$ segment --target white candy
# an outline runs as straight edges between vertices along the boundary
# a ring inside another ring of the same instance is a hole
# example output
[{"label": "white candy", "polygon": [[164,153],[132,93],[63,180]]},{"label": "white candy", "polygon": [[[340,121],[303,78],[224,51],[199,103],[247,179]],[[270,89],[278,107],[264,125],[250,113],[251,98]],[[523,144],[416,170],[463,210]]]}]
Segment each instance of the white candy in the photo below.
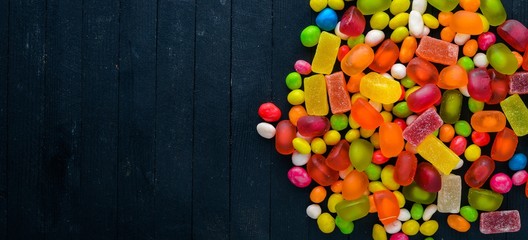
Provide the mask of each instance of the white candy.
[{"label": "white candy", "polygon": [[385,35],[383,31],[379,30],[371,30],[366,34],[365,39],[365,44],[366,44],[371,47],[373,47],[377,45],[383,41],[385,37]]},{"label": "white candy", "polygon": [[452,169],[455,170],[459,169],[463,166],[464,162],[462,159],[459,159],[459,163],[458,161],[457,165]]},{"label": "white candy", "polygon": [[311,156],[311,154],[310,153],[306,154],[302,154],[295,150],[292,155],[292,161],[293,165],[298,166],[302,166],[306,165],[309,160]]},{"label": "white candy", "polygon": [[430,204],[425,208],[422,219],[425,221],[426,221],[430,220],[433,215],[437,210],[438,209],[436,204]]},{"label": "white candy", "polygon": [[401,221],[397,220],[395,220],[395,221],[391,223],[384,226],[385,230],[388,234],[394,234],[400,231],[402,226],[402,225]]},{"label": "white candy", "polygon": [[420,36],[420,38],[427,36],[428,36],[430,32],[430,28],[424,25],[422,33]]},{"label": "white candy", "polygon": [[409,25],[409,31],[412,36],[419,38],[422,34],[424,30],[424,24],[422,16],[423,15],[419,12],[414,10],[410,12],[409,18],[409,22],[408,27]]},{"label": "white candy", "polygon": [[375,108],[378,112],[381,112],[382,108],[383,107],[381,103],[371,100],[369,100],[370,105]]},{"label": "white candy", "polygon": [[470,94],[469,94],[467,86],[462,86],[464,87],[460,87],[459,90],[462,94],[463,95],[466,97],[470,97]]},{"label": "white candy", "polygon": [[391,68],[391,74],[394,79],[401,79],[405,78],[406,74],[406,66],[400,63],[395,63]]},{"label": "white candy", "polygon": [[420,14],[424,14],[426,10],[427,6],[427,0],[413,0],[412,3],[412,10],[419,12]]},{"label": "white candy", "polygon": [[276,129],[275,128],[272,124],[265,122],[260,122],[256,127],[256,129],[259,135],[264,138],[269,139],[270,139],[274,137],[276,133]]},{"label": "white candy", "polygon": [[338,22],[334,30],[336,36],[337,36],[343,40],[345,40],[345,41],[349,39],[351,37],[343,33],[339,30],[340,26],[340,22]]},{"label": "white candy", "polygon": [[407,126],[409,125],[416,120],[418,116],[414,114],[415,115],[411,115],[407,117],[406,122]]},{"label": "white candy", "polygon": [[475,67],[479,68],[480,67],[487,67],[489,63],[487,58],[486,54],[482,53],[477,53],[473,58],[473,60]]},{"label": "white candy", "polygon": [[310,204],[306,209],[306,213],[308,216],[309,217],[313,219],[317,219],[321,214],[322,211],[320,206],[317,204]]},{"label": "white candy", "polygon": [[410,212],[408,212],[410,211],[404,208],[402,208],[401,210],[400,208],[400,213],[397,219],[400,221],[404,222],[410,220],[411,216]]},{"label": "white candy", "polygon": [[460,33],[456,33],[454,40],[454,43],[460,46],[464,45],[471,37],[471,35],[467,34]]},{"label": "white candy", "polygon": [[394,80],[393,76],[392,76],[388,73],[387,72],[382,74],[381,75],[387,78],[392,79]]},{"label": "white candy", "polygon": [[298,131],[296,134],[296,137],[302,138],[309,142],[311,142],[313,138],[314,137],[308,137],[301,135]]}]

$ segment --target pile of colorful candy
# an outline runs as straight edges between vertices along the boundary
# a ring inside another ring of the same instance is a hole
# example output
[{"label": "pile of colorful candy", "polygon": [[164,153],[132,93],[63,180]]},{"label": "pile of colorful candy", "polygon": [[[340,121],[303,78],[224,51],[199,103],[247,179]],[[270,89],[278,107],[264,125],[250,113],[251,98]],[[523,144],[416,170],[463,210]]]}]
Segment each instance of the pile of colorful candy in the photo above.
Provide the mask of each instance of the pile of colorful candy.
[{"label": "pile of colorful candy", "polygon": [[[315,24],[307,27],[299,34],[303,46],[316,48],[312,62],[300,60],[294,64],[295,71],[286,76],[286,85],[291,91],[286,98],[292,106],[288,113],[289,120],[281,120],[281,110],[272,103],[263,103],[257,112],[264,121],[256,126],[261,137],[270,139],[274,137],[277,153],[291,155],[293,166],[288,172],[290,182],[301,189],[316,184],[310,194],[311,203],[306,210],[308,217],[316,219],[321,232],[334,232],[336,225],[343,234],[353,233],[354,221],[376,212],[381,224],[374,225],[371,236],[375,239],[399,239],[406,239],[419,233],[425,236],[433,236],[440,226],[432,217],[435,212],[448,213],[447,224],[456,231],[467,232],[480,215],[480,231],[485,234],[520,231],[520,213],[515,210],[499,210],[505,196],[513,186],[525,185],[525,192],[528,198],[528,173],[524,170],[528,161],[524,153],[516,153],[519,137],[528,134],[528,109],[519,95],[528,92],[528,69],[528,30],[520,21],[506,19],[506,12],[500,0],[368,0],[353,2],[340,0],[310,0],[310,7],[318,13]],[[470,187],[467,197],[469,205],[461,207],[463,195],[463,181]],[[471,115],[469,122],[460,118],[465,100]],[[494,173],[495,164],[507,164],[511,172]],[[429,36],[432,30],[441,28],[440,39]],[[451,173],[469,162],[471,166],[464,172]],[[437,16],[426,12],[427,8],[440,10]],[[410,211],[404,207],[408,201],[413,203]],[[385,39],[385,33],[390,33],[390,39]]]}]

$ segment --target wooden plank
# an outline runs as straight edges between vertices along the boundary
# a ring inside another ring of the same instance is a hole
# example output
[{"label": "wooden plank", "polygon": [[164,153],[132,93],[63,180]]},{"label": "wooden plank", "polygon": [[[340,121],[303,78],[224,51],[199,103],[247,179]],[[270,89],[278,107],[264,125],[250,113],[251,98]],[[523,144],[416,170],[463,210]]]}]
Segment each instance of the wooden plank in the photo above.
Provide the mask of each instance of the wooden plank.
[{"label": "wooden plank", "polygon": [[270,239],[270,161],[273,156],[267,141],[256,134],[255,126],[261,120],[256,113],[260,104],[270,97],[271,86],[272,56],[272,1],[233,1],[232,6],[232,62],[231,89],[232,93],[231,128],[231,206],[230,210],[231,226],[231,239]]},{"label": "wooden plank", "polygon": [[118,134],[118,99],[119,19],[119,0],[84,0],[83,5],[82,73],[82,109],[81,168],[80,179],[81,183],[80,196],[82,200],[80,213],[81,235],[81,239],[117,239],[117,190]]},{"label": "wooden plank", "polygon": [[82,5],[80,0],[62,2],[58,0],[47,0],[46,40],[45,49],[47,58],[45,84],[42,88],[45,92],[43,120],[44,124],[43,132],[42,165],[42,197],[43,231],[47,238],[58,239],[80,239],[80,224],[77,212],[80,206],[80,151],[79,147],[80,137],[81,115],[81,49]]},{"label": "wooden plank", "polygon": [[154,120],[156,115],[156,23],[157,3],[153,1],[132,0],[134,1],[121,1],[119,92],[119,143],[118,206],[119,212],[118,233],[118,239],[154,239],[155,220],[156,160],[155,156],[156,140],[155,132],[156,124]]},{"label": "wooden plank", "polygon": [[8,1],[2,1],[0,4],[0,238],[7,239],[7,195],[8,191],[7,165],[7,155],[8,151],[7,147],[8,141],[7,137],[8,129],[7,109],[8,83],[8,68],[9,60],[8,56],[9,50],[9,31],[8,27],[9,19],[9,6]]},{"label": "wooden plank", "polygon": [[41,203],[42,158],[42,105],[44,93],[43,89],[45,74],[45,54],[44,50],[45,32],[45,0],[37,1],[11,1],[9,8],[9,59],[7,100],[8,104],[8,147],[7,151],[8,163],[8,193],[9,198],[8,205],[8,239],[41,239],[41,231],[42,209]]},{"label": "wooden plank", "polygon": [[158,76],[157,89],[156,124],[156,160],[158,184],[156,199],[156,213],[157,217],[156,234],[156,239],[190,239],[192,234],[192,202],[193,120],[193,95],[194,77],[195,19],[195,1],[158,0],[157,72]]},{"label": "wooden plank", "polygon": [[229,239],[229,198],[230,188],[229,184],[230,144],[230,95],[231,25],[231,1],[217,1],[199,0],[196,4],[196,54],[194,105],[194,131],[193,170],[193,238],[204,239],[214,236],[218,239]]}]

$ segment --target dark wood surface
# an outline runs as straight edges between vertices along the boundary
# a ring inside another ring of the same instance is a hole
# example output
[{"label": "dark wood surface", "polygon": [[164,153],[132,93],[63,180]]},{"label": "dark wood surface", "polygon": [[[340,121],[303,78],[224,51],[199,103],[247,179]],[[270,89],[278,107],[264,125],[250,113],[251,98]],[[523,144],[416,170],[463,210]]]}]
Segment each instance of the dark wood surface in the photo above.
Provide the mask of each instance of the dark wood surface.
[{"label": "dark wood surface", "polygon": [[[315,220],[306,217],[305,208],[309,203],[309,189],[298,189],[289,183],[285,173],[292,165],[289,157],[281,156],[274,151],[274,142],[258,136],[254,128],[260,120],[256,113],[259,105],[267,101],[274,101],[286,113],[288,109],[284,76],[293,70],[293,63],[298,59],[310,60],[315,50],[302,47],[299,40],[299,32],[316,19],[306,0],[267,0],[263,1],[197,0],[67,0],[2,0],[0,4],[0,239],[369,239],[376,215],[355,222],[354,233],[350,236],[335,232],[329,236],[318,231]],[[528,229],[525,225],[519,233],[483,236],[475,222],[469,233],[457,234],[445,224],[446,214],[436,214],[441,227],[434,239],[525,239]],[[524,223],[528,224],[528,202],[521,187],[516,187],[506,197],[501,209],[519,209]],[[504,0],[509,16],[528,25],[528,1]],[[527,141],[522,139],[519,150],[526,153]],[[510,171],[503,164],[498,170]]]}]

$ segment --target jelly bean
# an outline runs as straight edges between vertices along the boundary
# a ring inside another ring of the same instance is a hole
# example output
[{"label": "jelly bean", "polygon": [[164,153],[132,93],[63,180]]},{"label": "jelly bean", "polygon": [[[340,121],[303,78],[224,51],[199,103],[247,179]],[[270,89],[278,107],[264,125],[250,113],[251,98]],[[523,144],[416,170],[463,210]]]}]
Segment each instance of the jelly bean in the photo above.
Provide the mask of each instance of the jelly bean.
[{"label": "jelly bean", "polygon": [[342,193],[344,199],[347,200],[354,200],[360,198],[366,190],[367,190],[369,181],[367,175],[364,173],[356,170],[352,170],[346,177],[343,182],[343,186]]},{"label": "jelly bean", "polygon": [[381,222],[386,225],[396,220],[399,214],[399,206],[396,198],[392,192],[388,190],[378,191],[373,193],[374,200],[376,207],[378,210],[378,217]]},{"label": "jelly bean", "polygon": [[351,114],[355,121],[363,128],[370,129],[374,129],[378,127],[383,122],[383,118],[379,112],[375,109],[365,100],[360,98],[355,101],[352,105]]},{"label": "jelly bean", "polygon": [[399,54],[399,49],[397,45],[391,40],[387,39],[379,46],[375,54],[374,61],[368,66],[372,70],[381,73],[389,71],[394,64],[398,58]]},{"label": "jelly bean", "polygon": [[506,127],[497,134],[493,143],[491,151],[491,159],[498,161],[506,161],[512,158],[514,154],[517,147],[518,142],[518,138],[514,131],[507,127]]},{"label": "jelly bean", "polygon": [[518,94],[513,94],[504,100],[500,102],[501,108],[505,115],[511,127],[517,136],[523,136],[528,134],[528,128],[526,124],[526,120],[528,117],[528,109],[525,104],[521,98]]},{"label": "jelly bean", "polygon": [[417,167],[416,172],[414,179],[418,186],[419,186],[426,191],[431,192],[437,192],[440,190],[441,186],[441,179],[440,174],[436,168],[432,165],[429,163],[425,162],[421,162]]},{"label": "jelly bean", "polygon": [[424,14],[426,10],[427,6],[427,0],[413,0],[412,3],[412,10],[418,11],[420,14]]},{"label": "jelly bean", "polygon": [[350,166],[349,151],[349,144],[346,140],[342,139],[344,140],[340,140],[338,144],[334,146],[328,155],[325,161],[326,165],[331,168],[337,171],[341,171],[346,169]]},{"label": "jelly bean", "polygon": [[277,124],[276,131],[276,135],[275,139],[276,141],[275,145],[277,152],[283,155],[287,155],[292,154],[294,150],[292,142],[293,140],[296,136],[296,130],[295,126],[293,126],[289,120],[282,120]]},{"label": "jelly bean", "polygon": [[411,208],[411,211],[410,211],[412,219],[414,220],[418,220],[422,218],[424,212],[424,208],[423,208],[422,204],[418,203],[414,203]]},{"label": "jelly bean", "polygon": [[344,114],[335,114],[331,116],[330,120],[331,128],[335,130],[340,131],[346,129],[348,126],[348,117]]},{"label": "jelly bean", "polygon": [[321,232],[329,234],[330,233],[334,231],[335,227],[335,221],[333,217],[328,213],[322,213],[317,219],[317,223],[319,228],[321,231]]},{"label": "jelly bean", "polygon": [[526,168],[527,162],[527,158],[525,154],[523,153],[517,153],[508,161],[508,165],[511,170],[516,171],[521,170]]},{"label": "jelly bean", "polygon": [[365,36],[362,34],[358,35],[360,36],[354,37],[350,37],[347,41],[347,45],[351,48],[359,44],[365,43]]},{"label": "jelly bean", "polygon": [[473,57],[473,61],[475,65],[475,67],[480,68],[484,68],[488,66],[489,62],[487,57],[486,54],[482,53],[478,53]]},{"label": "jelly bean", "polygon": [[[341,62],[341,68],[343,72],[350,76],[353,76],[360,73],[364,70],[371,64],[374,59],[374,52],[371,47],[365,44],[357,44],[347,53]],[[362,61],[358,61],[359,58]]]},{"label": "jelly bean", "polygon": [[328,0],[328,6],[333,9],[336,10],[340,10],[344,9],[344,4],[345,6],[344,0]]},{"label": "jelly bean", "polygon": [[376,181],[380,179],[381,175],[381,168],[379,165],[372,163],[364,170],[364,171],[370,181]]},{"label": "jelly bean", "polygon": [[464,44],[463,51],[463,53],[465,56],[472,57],[477,53],[478,49],[478,45],[477,40],[471,39]]},{"label": "jelly bean", "polygon": [[374,129],[367,129],[362,127],[358,130],[360,131],[360,136],[363,138],[367,139],[369,138],[374,134],[376,130]]},{"label": "jelly bean", "polygon": [[511,178],[507,175],[503,173],[498,173],[494,175],[493,175],[490,180],[490,186],[492,190],[498,193],[504,194],[508,193],[511,189],[513,185]]},{"label": "jelly bean", "polygon": [[341,19],[340,28],[339,27],[340,32],[347,35],[351,37],[356,37],[361,35],[365,28],[366,24],[366,23],[365,19],[363,15],[359,10],[359,9],[354,6],[351,6],[346,10]]},{"label": "jelly bean", "polygon": [[434,84],[429,83],[424,85],[419,89],[409,95],[407,102],[409,109],[414,112],[422,112],[432,106],[441,99],[441,93],[439,88]]},{"label": "jelly bean", "polygon": [[392,235],[391,234],[390,240],[408,240],[409,238],[406,234],[399,232],[400,233],[396,233]]},{"label": "jelly bean", "polygon": [[504,74],[509,75],[513,74],[517,69],[517,60],[514,55],[511,51],[505,44],[501,43],[496,43],[488,48],[486,55],[488,60],[490,64],[494,69],[500,73]]},{"label": "jelly bean", "polygon": [[415,37],[409,36],[404,39],[402,44],[401,47],[399,57],[400,62],[405,63],[407,63],[413,59],[415,52],[417,48],[417,42]]},{"label": "jelly bean", "polygon": [[311,204],[306,208],[306,212],[307,216],[313,219],[317,219],[321,214],[322,211],[320,206],[317,204]]},{"label": "jelly bean", "polygon": [[[404,209],[406,208],[402,208],[401,207],[400,212],[397,219],[403,222],[405,222],[409,221],[410,218],[411,220],[411,215],[409,211],[410,210]],[[409,233],[408,235],[410,235]],[[404,224],[405,226],[405,223]],[[404,231],[405,233],[405,230]]]},{"label": "jelly bean", "polygon": [[344,57],[350,50],[350,47],[347,45],[343,45],[339,48],[338,53],[338,61],[340,61],[341,62]]},{"label": "jelly bean", "polygon": [[479,112],[477,111],[482,111],[484,107],[484,102],[476,100],[472,97],[468,99],[468,107],[471,112],[474,113]]},{"label": "jelly bean", "polygon": [[470,188],[468,195],[468,201],[470,205],[477,210],[486,211],[494,211],[498,209],[501,205],[504,197],[501,194],[485,189]]},{"label": "jelly bean", "polygon": [[389,9],[391,2],[390,0],[358,0],[357,3],[357,8],[365,15],[371,15],[377,12],[381,12],[386,10]]},{"label": "jelly bean", "polygon": [[413,81],[422,86],[429,83],[435,84],[438,80],[439,74],[437,68],[433,64],[428,61],[424,59],[419,57],[415,57],[408,63],[407,68],[407,74]]},{"label": "jelly bean", "polygon": [[439,225],[437,221],[435,220],[431,220],[424,222],[420,227],[420,233],[425,236],[431,236],[435,234],[439,227]]},{"label": "jelly bean", "polygon": [[458,163],[453,169],[454,170],[455,170],[459,169],[463,166],[464,162],[461,158]]},{"label": "jelly bean", "polygon": [[295,150],[302,154],[309,154],[311,151],[310,143],[309,143],[304,139],[296,137],[296,138],[293,139],[292,143]]},{"label": "jelly bean", "polygon": [[327,0],[310,0],[309,4],[313,11],[318,12],[322,11],[327,5]]},{"label": "jelly bean", "polygon": [[438,18],[439,24],[445,27],[449,26],[451,24],[453,13],[449,11],[449,12],[442,11],[438,14]]},{"label": "jelly bean", "polygon": [[488,21],[491,26],[497,26],[503,23],[506,19],[507,15],[503,5],[502,4],[500,0],[481,0],[480,9],[483,14]]},{"label": "jelly bean", "polygon": [[265,103],[261,104],[258,110],[258,114],[264,121],[269,122],[275,122],[279,120],[281,116],[281,110],[274,104],[270,102]]},{"label": "jelly bean", "polygon": [[287,96],[287,99],[290,104],[293,105],[299,105],[303,103],[304,103],[304,91],[303,91],[299,89],[294,89],[296,90],[292,90]]},{"label": "jelly bean", "polygon": [[460,0],[459,6],[463,8],[463,9],[467,11],[476,12],[480,6],[480,0]]},{"label": "jelly bean", "polygon": [[412,236],[416,235],[419,231],[420,225],[416,220],[412,219],[413,220],[409,220],[403,223],[402,228],[403,233],[407,234],[408,236]]},{"label": "jelly bean", "polygon": [[379,149],[380,147],[380,139],[379,132],[374,132],[370,137],[369,139],[375,149]]},{"label": "jelly bean", "polygon": [[335,220],[336,225],[343,234],[350,234],[353,232],[354,228],[354,223],[350,221],[346,221],[341,218],[342,217],[337,216]]},{"label": "jelly bean", "polygon": [[296,106],[292,106],[292,108],[290,108],[288,115],[291,122],[294,126],[297,126],[297,123],[298,119],[302,117],[307,115],[306,109],[302,105],[298,105]]},{"label": "jelly bean", "polygon": [[362,194],[360,197],[354,200],[348,201],[350,200],[344,200],[340,202],[336,205],[336,209],[337,215],[346,221],[353,221],[365,217],[369,212],[370,205],[368,197]]},{"label": "jelly bean", "polygon": [[402,223],[398,220],[396,220],[389,224],[384,225],[384,227],[385,231],[389,234],[394,234],[400,231],[402,226]]},{"label": "jelly bean", "polygon": [[392,0],[390,6],[390,11],[393,15],[397,15],[399,13],[406,12],[409,8],[411,4],[411,1],[409,0]]},{"label": "jelly bean", "polygon": [[431,29],[437,29],[439,27],[439,23],[438,19],[436,19],[433,15],[429,14],[425,14],[421,17],[423,17],[424,24]]},{"label": "jelly bean", "polygon": [[369,192],[374,193],[378,191],[387,190],[388,190],[386,186],[381,182],[377,181],[373,181],[369,183],[368,188]]},{"label": "jelly bean", "polygon": [[371,29],[382,30],[388,26],[390,19],[389,15],[387,13],[383,12],[377,12],[371,17],[370,22]]},{"label": "jelly bean", "polygon": [[341,193],[342,189],[343,181],[341,180],[339,180],[335,182],[331,185],[331,188],[332,192],[337,193]]},{"label": "jelly bean", "polygon": [[459,0],[427,0],[428,3],[432,6],[436,8],[441,11],[445,11],[449,12],[453,10],[459,3]]},{"label": "jelly bean", "polygon": [[295,62],[294,67],[297,72],[303,75],[309,75],[312,71],[311,64],[303,60],[299,60]]},{"label": "jelly bean", "polygon": [[464,44],[470,40],[471,36],[470,34],[456,33],[454,40],[454,43],[459,46],[463,46]]},{"label": "jelly bean", "polygon": [[374,29],[367,32],[367,34],[365,36],[365,44],[366,44],[371,47],[377,46],[379,44],[384,40],[385,36],[384,32],[380,30],[376,30]]},{"label": "jelly bean", "polygon": [[467,147],[464,153],[465,159],[471,162],[476,161],[481,155],[481,151],[480,147],[474,144],[471,144],[471,145]]},{"label": "jelly bean", "polygon": [[450,227],[455,230],[459,232],[468,232],[471,226],[469,222],[466,219],[459,215],[454,214],[450,214],[447,219],[447,222]]},{"label": "jelly bean", "polygon": [[455,130],[456,134],[457,134],[464,137],[469,137],[471,133],[471,126],[467,121],[463,120],[460,120],[455,123]]},{"label": "jelly bean", "polygon": [[412,36],[416,37],[420,37],[423,31],[425,25],[422,17],[422,14],[417,11],[414,11],[414,10],[410,12],[409,17],[409,22],[408,24],[409,28],[409,32]]},{"label": "jelly bean", "polygon": [[528,179],[528,172],[527,172],[524,170],[520,170],[513,174],[512,179],[512,184],[515,186],[519,186],[526,183]]},{"label": "jelly bean", "polygon": [[[475,66],[472,59],[467,56],[463,56],[465,57],[461,57],[457,62],[457,65],[461,66],[466,72],[468,72],[474,69]],[[467,75],[465,77],[467,80]]]},{"label": "jelly bean", "polygon": [[478,188],[482,186],[492,174],[495,168],[495,163],[489,156],[483,155],[473,162],[469,169],[465,172],[464,179],[467,185],[474,188]]},{"label": "jelly bean", "polygon": [[360,137],[360,133],[359,130],[355,129],[350,129],[350,131],[349,129],[345,135],[345,139],[349,142],[353,142],[352,141],[359,138]]},{"label": "jelly bean", "polygon": [[310,200],[314,203],[321,203],[326,197],[327,192],[325,188],[321,186],[316,186],[318,187],[313,188],[311,192],[310,193]]},{"label": "jelly bean", "polygon": [[[462,107],[462,101],[463,95],[457,90],[449,90],[444,92],[440,109],[440,115],[442,119],[445,123],[451,123],[449,124],[455,123],[459,120]],[[452,66],[457,66],[456,64]]]},{"label": "jelly bean", "polygon": [[[364,96],[370,99],[379,103],[386,104],[390,104],[396,102],[400,98],[401,94],[401,89],[400,84],[396,81],[392,79],[387,78],[375,72],[371,72],[364,76],[361,81],[360,88],[360,93]],[[392,44],[394,44],[391,40],[387,40]],[[387,94],[378,94],[382,92]],[[372,68],[373,65],[369,66]]]},{"label": "jelly bean", "polygon": [[372,236],[373,240],[387,240],[387,236],[385,230],[383,226],[379,224],[374,224],[372,232]]},{"label": "jelly bean", "polygon": [[452,125],[450,124],[444,124],[440,127],[439,134],[439,139],[443,142],[447,143],[451,141],[454,137],[455,133],[455,131]]},{"label": "jelly bean", "polygon": [[325,154],[326,152],[326,144],[324,140],[320,138],[314,138],[310,144],[310,148],[311,148],[313,153],[318,154]]},{"label": "jelly bean", "polygon": [[429,204],[425,209],[422,218],[425,221],[429,221],[434,214],[435,213],[436,213],[438,209],[437,205],[433,204]]},{"label": "jelly bean", "polygon": [[490,136],[488,133],[484,132],[480,132],[474,131],[471,136],[474,144],[480,147],[486,146],[490,141]]},{"label": "jelly bean", "polygon": [[339,176],[338,172],[328,167],[325,163],[325,159],[322,155],[318,154],[313,154],[307,164],[307,171],[310,176],[315,181],[322,186],[330,186],[334,182],[338,180]]},{"label": "jelly bean", "polygon": [[460,208],[460,215],[466,220],[469,222],[474,222],[477,220],[478,216],[478,212],[476,209],[469,205],[467,205]]},{"label": "jelly bean", "polygon": [[395,190],[399,189],[400,185],[396,182],[394,180],[394,166],[392,165],[386,165],[382,170],[381,175],[381,179],[383,183],[387,188],[391,190]]},{"label": "jelly bean", "polygon": [[394,64],[391,68],[391,76],[396,79],[403,79],[406,75],[406,69],[405,65],[404,65],[400,63],[396,63],[398,64]]},{"label": "jelly bean", "polygon": [[402,151],[398,156],[394,169],[394,173],[393,175],[394,181],[400,185],[406,186],[411,184],[414,179],[417,166],[417,159],[414,154],[407,151]]},{"label": "jelly bean", "polygon": [[389,22],[389,28],[394,29],[398,28],[399,27],[405,26],[408,24],[409,20],[409,13],[403,12],[394,16]]},{"label": "jelly bean", "polygon": [[398,204],[400,208],[403,208],[405,206],[406,202],[405,197],[401,192],[396,190],[397,191],[393,191],[394,194],[398,201]]},{"label": "jelly bean", "polygon": [[318,27],[314,25],[310,25],[304,29],[303,30],[300,35],[300,39],[303,46],[308,47],[312,47],[317,45],[321,32],[321,31]]},{"label": "jelly bean", "polygon": [[275,136],[276,130],[274,126],[266,122],[260,122],[256,127],[256,129],[259,135],[264,138],[269,139],[273,138]]},{"label": "jelly bean", "polygon": [[[414,182],[409,185],[403,187],[403,193],[406,199],[415,203],[428,204],[432,203],[436,198],[437,194],[436,192],[428,192],[424,190],[420,187]],[[412,209],[411,212],[412,214]]]},{"label": "jelly bean", "polygon": [[445,27],[441,30],[440,35],[442,40],[448,42],[452,42],[454,39],[456,35],[456,32],[454,31],[449,27]]},{"label": "jelly bean", "polygon": [[481,34],[480,34],[477,40],[479,49],[485,51],[496,42],[496,37],[494,33],[490,32],[486,32]]},{"label": "jelly bean", "polygon": [[285,80],[287,87],[291,90],[299,89],[301,87],[302,83],[302,79],[301,75],[297,72],[292,72],[288,74]]},{"label": "jelly bean", "polygon": [[480,35],[483,31],[483,25],[481,19],[477,13],[468,11],[460,10],[453,14],[451,23],[449,26],[454,32],[461,33],[473,35]]},{"label": "jelly bean", "polygon": [[328,199],[327,203],[327,207],[330,212],[335,213],[336,213],[336,205],[344,200],[341,194],[337,193],[333,193]]},{"label": "jelly bean", "polygon": [[350,161],[351,161],[353,166],[359,171],[364,171],[368,166],[371,163],[373,154],[373,145],[369,142],[363,139],[356,139],[350,143],[349,153]]},{"label": "jelly bean", "polygon": [[293,166],[288,172],[288,178],[292,184],[296,186],[296,187],[303,188],[309,186],[311,182],[311,178],[310,177],[304,168],[296,166]]},{"label": "jelly bean", "polygon": [[317,26],[323,30],[328,31],[330,31],[334,29],[337,23],[338,19],[338,17],[336,13],[333,9],[329,8],[325,8],[318,14],[315,21],[316,21]]},{"label": "jelly bean", "polygon": [[296,151],[294,151],[292,155],[292,164],[296,166],[304,166],[309,160],[311,156],[311,154],[302,154]]}]

